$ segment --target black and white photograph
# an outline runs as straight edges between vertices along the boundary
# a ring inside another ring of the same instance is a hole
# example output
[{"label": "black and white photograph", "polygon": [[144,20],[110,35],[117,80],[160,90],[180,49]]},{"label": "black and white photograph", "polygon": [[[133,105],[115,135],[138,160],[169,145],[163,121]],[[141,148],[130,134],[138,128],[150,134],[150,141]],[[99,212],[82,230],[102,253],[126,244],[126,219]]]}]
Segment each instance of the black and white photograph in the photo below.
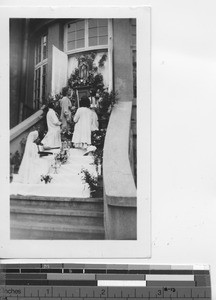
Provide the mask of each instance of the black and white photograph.
[{"label": "black and white photograph", "polygon": [[[139,213],[143,213],[143,195],[143,183],[148,195],[145,207],[149,208],[149,160],[146,168],[146,178],[142,175],[143,164],[139,171],[139,162],[148,158],[150,125],[146,127],[147,137],[141,132],[140,141],[137,126],[139,116],[138,111],[144,116],[149,114],[149,90],[144,97],[142,105],[137,105],[139,95],[144,96],[140,84],[143,79],[138,71],[138,43],[143,51],[143,42],[146,42],[146,53],[140,61],[140,67],[149,75],[145,88],[149,89],[150,75],[149,37],[150,33],[148,9],[144,22],[146,26],[144,31],[138,26],[139,14],[145,17],[139,9],[119,17],[112,13],[102,15],[93,13],[84,14],[81,8],[78,14],[73,13],[70,19],[67,14],[47,13],[43,10],[40,19],[31,9],[28,16],[9,16],[8,21],[9,65],[8,106],[9,130],[9,194],[7,206],[9,219],[9,241],[42,242],[56,241],[59,245],[63,240],[76,242],[90,240],[96,244],[98,240],[134,242],[143,241],[144,231],[149,233],[145,235],[146,249],[150,232],[148,225],[143,229],[143,220],[139,220]],[[146,157],[138,159],[138,146],[146,147]],[[151,212],[147,210],[145,224],[149,223]],[[142,34],[138,40],[138,30]],[[146,112],[141,111],[146,104]],[[146,124],[150,121],[146,118]]]}]

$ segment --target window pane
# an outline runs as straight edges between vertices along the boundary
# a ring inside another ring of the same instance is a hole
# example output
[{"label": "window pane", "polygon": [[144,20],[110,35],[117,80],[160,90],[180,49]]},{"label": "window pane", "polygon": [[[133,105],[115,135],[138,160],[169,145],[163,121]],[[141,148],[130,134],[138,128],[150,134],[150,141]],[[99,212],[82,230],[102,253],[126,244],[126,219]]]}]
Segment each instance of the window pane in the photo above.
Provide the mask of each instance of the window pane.
[{"label": "window pane", "polygon": [[97,19],[90,19],[88,20],[89,28],[97,27]]},{"label": "window pane", "polygon": [[47,57],[47,36],[45,36],[47,35],[43,36],[42,40],[43,44],[43,59],[46,59]]},{"label": "window pane", "polygon": [[103,36],[99,37],[99,45],[104,45],[108,44],[108,36]]},{"label": "window pane", "polygon": [[[43,65],[43,80],[46,80],[44,78],[46,77],[47,71],[47,65]],[[43,82],[44,84],[44,81]]]},{"label": "window pane", "polygon": [[98,19],[98,26],[107,26],[108,24],[108,20],[106,19]]},{"label": "window pane", "polygon": [[84,39],[79,39],[81,40],[77,40],[77,47],[75,48],[80,48],[84,47]]},{"label": "window pane", "polygon": [[41,72],[40,68],[36,70],[35,73],[35,84],[34,88],[35,90],[34,89],[35,100],[34,98],[35,104],[35,108],[37,109],[39,108],[40,92],[40,76]]},{"label": "window pane", "polygon": [[68,45],[68,50],[72,50],[75,49],[75,41],[71,41],[73,42],[69,42]]},{"label": "window pane", "polygon": [[70,32],[68,35],[68,42],[76,40],[75,39],[75,32]]},{"label": "window pane", "polygon": [[68,24],[68,32],[71,32],[76,30],[76,23],[72,23]]},{"label": "window pane", "polygon": [[81,30],[77,31],[77,39],[85,38],[84,37],[84,30]]},{"label": "window pane", "polygon": [[46,102],[45,101],[46,96],[47,80],[47,65],[43,65],[43,69],[42,84],[42,103]]},{"label": "window pane", "polygon": [[84,21],[80,21],[76,23],[76,30],[84,29]]},{"label": "window pane", "polygon": [[89,46],[93,46],[97,45],[97,37],[93,37],[89,38]]},{"label": "window pane", "polygon": [[89,37],[96,37],[97,35],[97,28],[93,28],[89,29]]},{"label": "window pane", "polygon": [[99,36],[109,35],[108,34],[108,27],[99,27]]},{"label": "window pane", "polygon": [[41,74],[40,70],[41,72],[40,68],[36,70],[36,75],[37,73],[36,79],[37,77],[37,82],[38,84],[40,77],[40,72]]},{"label": "window pane", "polygon": [[37,65],[41,60],[41,45],[40,40],[38,40],[35,46],[35,54],[36,58],[35,61]]}]

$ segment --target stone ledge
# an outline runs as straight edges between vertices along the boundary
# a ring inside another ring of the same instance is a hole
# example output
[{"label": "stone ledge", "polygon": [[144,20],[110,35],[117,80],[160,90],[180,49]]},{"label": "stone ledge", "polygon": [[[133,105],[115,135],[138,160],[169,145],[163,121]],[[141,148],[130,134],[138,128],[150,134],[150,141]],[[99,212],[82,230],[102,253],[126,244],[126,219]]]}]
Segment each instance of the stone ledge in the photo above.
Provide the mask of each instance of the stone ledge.
[{"label": "stone ledge", "polygon": [[26,119],[16,126],[14,127],[10,130],[10,141],[12,141],[17,137],[23,133],[42,119],[43,113],[43,108],[41,108],[41,109]]},{"label": "stone ledge", "polygon": [[134,180],[131,169],[129,158],[129,142],[130,122],[131,116],[132,102],[119,102],[113,110],[110,119],[105,141],[104,152],[103,166],[104,172],[104,183],[105,193],[107,200],[107,204],[117,205],[123,206],[125,203],[125,206],[136,206],[136,188]]}]

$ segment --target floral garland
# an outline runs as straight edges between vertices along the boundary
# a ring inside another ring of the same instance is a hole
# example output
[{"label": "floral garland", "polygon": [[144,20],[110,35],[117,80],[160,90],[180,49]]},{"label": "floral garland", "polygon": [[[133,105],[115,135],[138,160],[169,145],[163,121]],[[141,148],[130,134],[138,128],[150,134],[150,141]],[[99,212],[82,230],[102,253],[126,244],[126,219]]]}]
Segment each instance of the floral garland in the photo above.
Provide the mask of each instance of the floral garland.
[{"label": "floral garland", "polygon": [[[92,52],[93,53],[82,55],[78,57],[77,56],[78,64],[81,68],[83,65],[85,69],[86,67],[86,76],[82,76],[79,68],[76,68],[68,80],[68,86],[73,89],[76,89],[80,87],[88,86],[95,90],[95,91],[104,89],[103,76],[101,73],[98,73],[98,67],[94,64],[95,56],[96,58],[96,53]],[[107,57],[106,53],[105,55],[104,53],[98,63],[98,65],[101,69],[103,67]]]}]

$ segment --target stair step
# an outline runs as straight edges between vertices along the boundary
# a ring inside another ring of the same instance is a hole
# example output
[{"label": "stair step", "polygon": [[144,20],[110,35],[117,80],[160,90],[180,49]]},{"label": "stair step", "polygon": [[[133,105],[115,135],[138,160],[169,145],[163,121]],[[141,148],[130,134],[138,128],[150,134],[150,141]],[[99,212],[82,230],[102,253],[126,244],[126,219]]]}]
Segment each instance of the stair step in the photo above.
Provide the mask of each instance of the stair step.
[{"label": "stair step", "polygon": [[32,222],[30,224],[20,221],[11,221],[11,239],[62,239],[81,239],[79,240],[86,239],[104,239],[104,231],[103,227],[95,226],[73,226],[66,224],[56,224]]},{"label": "stair step", "polygon": [[43,200],[50,201],[48,200],[57,201],[64,201],[69,202],[73,201],[82,202],[94,202],[103,201],[103,199],[102,197],[96,198],[86,198],[66,197],[48,196],[44,196],[26,195],[10,195],[10,199],[12,200],[16,199],[15,200],[21,199],[19,200],[29,200],[27,199],[36,200]]},{"label": "stair step", "polygon": [[86,225],[93,226],[91,225],[98,226],[103,226],[103,212],[91,211],[79,210],[61,209],[37,208],[25,207],[13,206],[10,211],[11,213],[11,220],[22,221],[23,223],[27,223],[31,224],[33,222],[39,222],[37,223],[45,222],[51,224],[66,224],[74,226]]},{"label": "stair step", "polygon": [[65,209],[55,209],[45,208],[47,209],[39,208],[36,209],[31,207],[26,206],[24,207],[16,206],[12,206],[10,210],[11,213],[18,214],[23,214],[42,215],[43,215],[61,216],[62,217],[67,216],[71,216],[99,218],[103,217],[103,213],[101,212],[95,211],[77,210],[79,209],[70,210],[69,208]]},{"label": "stair step", "polygon": [[84,210],[99,211],[103,212],[103,198],[75,198],[53,197],[31,196],[27,196],[15,195],[17,196],[12,195],[10,198],[10,203],[11,207],[16,206],[22,207],[41,208],[46,209],[44,208],[57,209],[75,209]]}]

